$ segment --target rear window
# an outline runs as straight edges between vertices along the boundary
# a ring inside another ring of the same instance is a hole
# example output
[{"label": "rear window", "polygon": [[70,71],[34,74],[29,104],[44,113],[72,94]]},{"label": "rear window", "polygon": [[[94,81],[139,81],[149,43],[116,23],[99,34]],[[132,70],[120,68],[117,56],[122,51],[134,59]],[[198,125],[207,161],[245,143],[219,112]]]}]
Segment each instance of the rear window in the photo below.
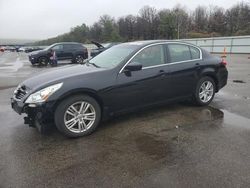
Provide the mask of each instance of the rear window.
[{"label": "rear window", "polygon": [[200,57],[200,52],[197,48],[190,46],[190,50],[192,58],[193,59],[199,59]]},{"label": "rear window", "polygon": [[82,48],[84,47],[80,44],[64,44],[64,48],[65,50],[72,49],[77,49]]},{"label": "rear window", "polygon": [[170,59],[171,62],[175,62],[191,60],[192,59],[191,54],[189,48],[189,46],[188,45],[176,44],[168,44],[169,53]]}]

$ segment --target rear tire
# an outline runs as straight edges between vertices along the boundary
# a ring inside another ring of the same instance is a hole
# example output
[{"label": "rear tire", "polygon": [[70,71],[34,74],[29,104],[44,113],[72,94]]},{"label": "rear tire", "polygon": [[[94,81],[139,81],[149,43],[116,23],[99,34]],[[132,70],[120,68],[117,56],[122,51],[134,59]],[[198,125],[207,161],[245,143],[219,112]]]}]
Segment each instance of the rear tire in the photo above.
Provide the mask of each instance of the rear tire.
[{"label": "rear tire", "polygon": [[215,90],[216,88],[214,80],[210,77],[207,76],[203,77],[198,81],[195,92],[194,97],[193,96],[195,104],[199,106],[205,106],[209,104],[210,104],[213,99],[215,94]]},{"label": "rear tire", "polygon": [[99,105],[96,100],[89,96],[85,95],[74,95],[62,101],[57,107],[55,113],[55,122],[56,126],[61,133],[68,137],[79,137],[88,135],[92,133],[97,127],[101,119],[101,110]]},{"label": "rear tire", "polygon": [[84,62],[84,57],[81,55],[76,55],[73,62],[79,64]]}]

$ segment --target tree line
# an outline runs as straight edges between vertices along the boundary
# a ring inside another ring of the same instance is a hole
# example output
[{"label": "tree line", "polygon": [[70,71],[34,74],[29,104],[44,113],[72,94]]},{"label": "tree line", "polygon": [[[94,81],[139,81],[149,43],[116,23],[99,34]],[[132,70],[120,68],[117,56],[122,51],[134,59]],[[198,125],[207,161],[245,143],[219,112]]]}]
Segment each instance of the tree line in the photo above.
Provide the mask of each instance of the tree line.
[{"label": "tree line", "polygon": [[206,6],[199,6],[192,11],[190,11],[180,5],[176,5],[173,9],[166,9],[158,10],[153,7],[145,6],[139,10],[138,15],[127,15],[116,19],[108,15],[101,16],[99,20],[90,26],[84,24],[71,28],[70,32],[49,39],[36,42],[36,45],[48,45],[57,42],[61,42],[72,41],[76,42],[87,43],[92,40],[100,42],[121,42],[137,40],[162,39],[200,38],[203,37],[231,36],[240,35],[250,35],[250,3],[242,2],[236,4],[228,9],[223,9],[222,7],[214,6],[204,7]]}]

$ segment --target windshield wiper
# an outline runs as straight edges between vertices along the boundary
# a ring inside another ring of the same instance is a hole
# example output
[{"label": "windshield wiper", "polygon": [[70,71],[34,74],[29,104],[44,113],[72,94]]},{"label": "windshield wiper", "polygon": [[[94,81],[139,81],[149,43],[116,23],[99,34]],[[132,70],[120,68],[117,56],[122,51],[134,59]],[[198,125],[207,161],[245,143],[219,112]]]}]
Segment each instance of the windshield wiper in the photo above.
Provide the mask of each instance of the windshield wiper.
[{"label": "windshield wiper", "polygon": [[100,66],[99,66],[94,63],[89,62],[89,60],[87,60],[86,63],[88,66],[90,64],[98,68],[100,68]]},{"label": "windshield wiper", "polygon": [[98,68],[99,68],[101,67],[95,64],[96,63],[92,63],[87,59],[85,60],[80,64],[83,64],[90,65],[90,64]]}]

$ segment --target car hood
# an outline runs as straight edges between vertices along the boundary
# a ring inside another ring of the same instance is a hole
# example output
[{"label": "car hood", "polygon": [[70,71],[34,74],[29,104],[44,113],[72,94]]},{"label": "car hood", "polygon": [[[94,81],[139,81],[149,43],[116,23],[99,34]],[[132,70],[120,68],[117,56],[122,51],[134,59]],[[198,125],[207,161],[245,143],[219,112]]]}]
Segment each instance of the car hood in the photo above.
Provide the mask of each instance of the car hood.
[{"label": "car hood", "polygon": [[31,55],[43,54],[47,53],[47,51],[43,49],[44,50],[37,50],[29,53],[29,55],[30,55],[33,56]]},{"label": "car hood", "polygon": [[104,48],[104,46],[97,42],[93,41],[90,42],[92,43],[98,47],[99,48]]},{"label": "car hood", "polygon": [[57,68],[54,70],[48,71],[40,74],[36,76],[30,78],[24,81],[21,85],[25,85],[29,90],[35,91],[39,89],[41,89],[50,85],[62,82],[69,78],[71,78],[77,76],[88,76],[88,74],[92,74],[92,73],[105,70],[106,69],[101,68],[97,68],[92,65],[70,65],[66,67]]}]

